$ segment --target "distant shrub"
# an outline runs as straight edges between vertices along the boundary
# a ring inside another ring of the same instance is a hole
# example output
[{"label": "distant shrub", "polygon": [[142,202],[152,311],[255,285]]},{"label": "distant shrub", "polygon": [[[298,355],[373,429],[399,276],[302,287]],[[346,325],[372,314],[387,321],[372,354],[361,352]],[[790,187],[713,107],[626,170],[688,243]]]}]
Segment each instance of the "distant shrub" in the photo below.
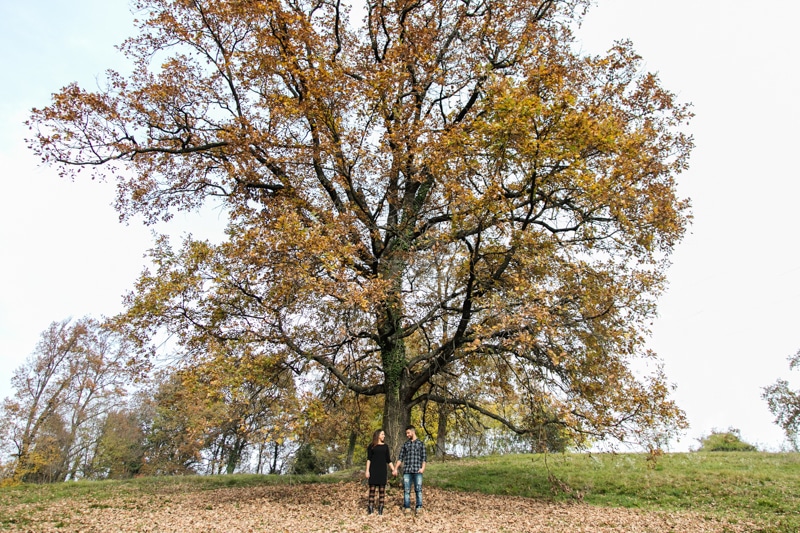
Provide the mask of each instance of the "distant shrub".
[{"label": "distant shrub", "polygon": [[724,432],[714,430],[706,437],[699,439],[701,446],[697,451],[709,452],[718,451],[744,451],[746,452],[757,451],[757,447],[741,440],[740,430],[734,428],[730,428]]},{"label": "distant shrub", "polygon": [[313,446],[309,444],[302,444],[295,455],[294,462],[292,469],[292,473],[297,475],[314,474],[322,474],[326,472],[327,468],[323,461],[318,456]]}]

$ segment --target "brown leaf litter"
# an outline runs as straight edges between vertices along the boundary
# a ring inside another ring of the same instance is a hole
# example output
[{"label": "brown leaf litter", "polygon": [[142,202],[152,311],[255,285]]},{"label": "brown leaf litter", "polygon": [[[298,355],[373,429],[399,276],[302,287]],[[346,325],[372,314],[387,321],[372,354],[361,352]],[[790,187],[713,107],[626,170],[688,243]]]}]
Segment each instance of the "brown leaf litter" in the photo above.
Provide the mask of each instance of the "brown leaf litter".
[{"label": "brown leaf litter", "polygon": [[442,533],[521,532],[659,532],[746,532],[752,525],[731,523],[689,512],[659,512],[620,508],[603,508],[581,503],[553,503],[518,497],[485,495],[447,491],[425,486],[423,496],[424,512],[419,515],[404,515],[402,511],[402,490],[389,486],[384,515],[366,513],[367,494],[364,485],[352,481],[337,484],[281,485],[184,492],[163,489],[155,495],[123,496],[100,500],[85,498],[64,499],[50,505],[20,504],[6,509],[9,513],[23,511],[28,520],[9,531],[42,532],[159,532],[223,532],[228,533],[273,532],[381,532],[404,533],[433,531]]}]

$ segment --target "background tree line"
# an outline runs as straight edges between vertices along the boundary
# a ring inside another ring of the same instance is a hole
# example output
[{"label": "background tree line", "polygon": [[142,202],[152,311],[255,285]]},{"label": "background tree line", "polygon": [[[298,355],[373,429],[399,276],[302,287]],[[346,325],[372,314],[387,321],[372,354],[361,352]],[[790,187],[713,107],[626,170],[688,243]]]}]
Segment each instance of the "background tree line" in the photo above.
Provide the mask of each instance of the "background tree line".
[{"label": "background tree line", "polygon": [[[371,430],[381,425],[381,405],[373,398],[354,395],[332,379],[318,383],[303,382],[301,374],[277,360],[241,351],[223,353],[220,346],[208,346],[208,351],[191,366],[175,367],[167,357],[154,357],[150,366],[138,364],[133,345],[111,325],[91,318],[55,322],[43,331],[33,353],[12,377],[13,397],[5,398],[0,409],[0,476],[4,481],[51,482],[79,479],[115,479],[143,475],[228,474],[236,472],[271,473],[321,473],[360,464]],[[413,417],[433,455],[480,455],[489,453],[563,451],[577,444],[559,424],[547,423],[548,413],[541,412],[536,435],[518,436],[493,419],[465,409],[432,403],[420,405]],[[764,397],[791,445],[797,450],[798,394],[783,379],[764,389]],[[715,442],[739,444],[736,430],[713,433],[703,441],[701,450],[726,449]],[[797,367],[798,354],[790,358],[791,368]]]},{"label": "background tree line", "polygon": [[[154,357],[150,365],[137,364],[132,344],[109,324],[90,318],[53,322],[42,334],[31,356],[13,373],[13,397],[5,398],[0,409],[0,475],[4,480],[42,483],[79,479],[113,479],[144,475],[227,474],[238,472],[271,473],[321,473],[360,464],[372,430],[381,424],[381,404],[373,399],[352,394],[332,380],[318,384],[301,381],[296,372],[279,361],[241,351],[223,353],[213,346],[196,364],[179,367],[170,364],[167,357]],[[447,453],[472,454],[563,449],[570,443],[557,427],[543,426],[542,439],[520,438],[489,419],[454,408],[443,410],[432,404],[414,413],[432,453],[441,457]]]}]

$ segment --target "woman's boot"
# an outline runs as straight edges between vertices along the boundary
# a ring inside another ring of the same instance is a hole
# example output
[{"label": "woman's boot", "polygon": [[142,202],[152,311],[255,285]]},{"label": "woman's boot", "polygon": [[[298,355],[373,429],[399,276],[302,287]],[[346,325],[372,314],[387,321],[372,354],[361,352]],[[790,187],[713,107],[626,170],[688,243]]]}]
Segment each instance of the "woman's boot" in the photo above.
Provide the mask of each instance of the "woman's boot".
[{"label": "woman's boot", "polygon": [[368,514],[372,514],[374,509],[373,505],[368,505],[367,509],[368,513]]},{"label": "woman's boot", "polygon": [[378,514],[381,515],[383,514],[384,506],[385,505],[379,505],[378,508]]}]

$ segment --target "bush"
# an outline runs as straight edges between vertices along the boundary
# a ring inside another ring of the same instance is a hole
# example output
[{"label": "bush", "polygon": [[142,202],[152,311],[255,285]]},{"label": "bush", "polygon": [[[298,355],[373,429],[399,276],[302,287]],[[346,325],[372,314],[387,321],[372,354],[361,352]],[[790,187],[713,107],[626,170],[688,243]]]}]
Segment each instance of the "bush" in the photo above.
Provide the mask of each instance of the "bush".
[{"label": "bush", "polygon": [[757,451],[757,447],[741,440],[740,430],[734,428],[730,428],[724,432],[712,430],[711,434],[699,440],[700,440],[701,446],[698,451],[708,452],[721,451],[744,451],[746,452]]},{"label": "bush", "polygon": [[314,474],[322,474],[326,472],[327,468],[323,461],[318,457],[312,445],[308,444],[302,444],[299,448],[295,456],[292,473],[297,475]]}]

